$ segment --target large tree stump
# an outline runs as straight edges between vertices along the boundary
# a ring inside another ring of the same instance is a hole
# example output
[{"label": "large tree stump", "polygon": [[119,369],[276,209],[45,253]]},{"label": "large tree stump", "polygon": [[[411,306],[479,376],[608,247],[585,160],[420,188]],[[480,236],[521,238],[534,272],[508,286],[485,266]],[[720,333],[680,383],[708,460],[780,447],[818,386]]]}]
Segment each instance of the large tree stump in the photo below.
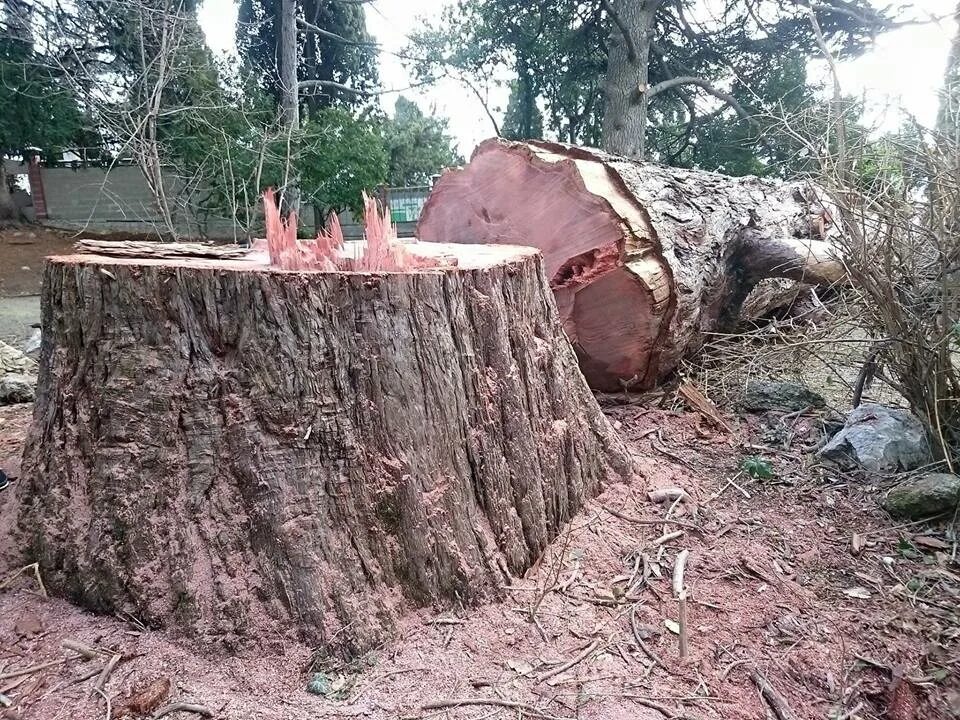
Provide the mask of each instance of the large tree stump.
[{"label": "large tree stump", "polygon": [[465,170],[445,172],[429,198],[419,221],[418,235],[422,240],[479,243],[521,243],[541,248],[565,329],[576,349],[588,381],[596,389],[648,388],[673,371],[683,356],[700,349],[705,332],[731,325],[754,284],[767,277],[784,277],[813,284],[831,284],[844,280],[843,266],[831,254],[829,212],[806,186],[642,164],[589,149],[544,142],[513,143],[493,139],[480,145]]},{"label": "large tree stump", "polygon": [[592,398],[562,331],[537,252],[531,248],[420,244],[415,252],[441,259],[441,267],[403,272],[287,272],[270,268],[261,255],[247,259],[141,259],[80,254],[49,259],[44,275],[41,368],[32,432],[24,455],[21,523],[25,545],[42,566],[44,579],[57,592],[97,611],[130,613],[145,623],[237,643],[297,635],[332,651],[357,652],[381,642],[405,610],[496,596],[506,577],[529,568],[566,521],[607,482],[631,477],[633,462]]}]

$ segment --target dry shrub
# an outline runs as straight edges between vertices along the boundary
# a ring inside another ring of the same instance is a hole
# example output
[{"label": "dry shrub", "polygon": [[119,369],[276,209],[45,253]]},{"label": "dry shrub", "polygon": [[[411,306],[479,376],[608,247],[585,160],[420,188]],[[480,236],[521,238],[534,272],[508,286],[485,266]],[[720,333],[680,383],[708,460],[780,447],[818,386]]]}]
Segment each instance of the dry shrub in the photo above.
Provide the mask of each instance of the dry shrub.
[{"label": "dry shrub", "polygon": [[820,144],[834,151],[820,156],[821,171],[817,180],[834,207],[834,219],[844,232],[839,251],[846,264],[854,290],[860,295],[861,325],[875,341],[864,359],[863,377],[874,375],[903,395],[913,411],[927,423],[934,446],[951,467],[960,445],[960,375],[957,368],[960,285],[960,146],[946,133],[924,130],[913,122],[907,132],[877,140],[863,137],[853,144],[838,130],[834,141]]}]

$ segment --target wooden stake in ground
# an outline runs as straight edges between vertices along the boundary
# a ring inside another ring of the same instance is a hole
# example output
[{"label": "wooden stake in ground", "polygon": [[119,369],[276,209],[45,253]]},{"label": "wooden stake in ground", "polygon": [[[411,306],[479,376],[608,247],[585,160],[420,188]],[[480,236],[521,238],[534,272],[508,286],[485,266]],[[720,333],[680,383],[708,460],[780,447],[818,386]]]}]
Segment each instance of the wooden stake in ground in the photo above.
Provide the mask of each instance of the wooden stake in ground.
[{"label": "wooden stake in ground", "polygon": [[82,254],[50,259],[45,271],[43,298],[44,343],[37,404],[23,465],[21,526],[24,551],[39,560],[50,589],[95,610],[123,614],[194,637],[223,639],[232,645],[297,636],[332,651],[359,652],[388,638],[399,617],[411,607],[468,602],[497,595],[507,573],[520,574],[536,560],[561,528],[607,482],[631,478],[633,462],[595,403],[565,339],[537,252],[523,247],[419,244],[403,250],[436,262],[411,263],[392,271],[282,271],[270,266],[264,253],[238,259],[185,257],[143,259]]},{"label": "wooden stake in ground", "polygon": [[812,284],[834,284],[845,279],[844,267],[832,257],[831,234],[835,234],[820,198],[807,186],[636,163],[595,150],[544,142],[512,143],[496,139],[480,144],[466,169],[446,173],[435,187],[418,223],[418,237],[430,241],[531,244],[543,250],[548,275],[567,333],[576,348],[585,376],[596,390],[646,389],[675,369],[681,357],[700,348],[705,332],[731,325],[755,282],[768,277],[784,277]]}]

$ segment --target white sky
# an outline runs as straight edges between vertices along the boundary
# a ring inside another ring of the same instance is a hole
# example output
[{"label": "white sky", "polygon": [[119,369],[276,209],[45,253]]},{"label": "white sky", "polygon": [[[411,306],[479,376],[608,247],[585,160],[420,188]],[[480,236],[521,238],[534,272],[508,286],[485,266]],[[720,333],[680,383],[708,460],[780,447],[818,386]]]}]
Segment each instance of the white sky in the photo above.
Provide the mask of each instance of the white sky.
[{"label": "white sky", "polygon": [[[863,94],[871,108],[870,120],[887,130],[899,126],[899,106],[905,108],[925,124],[933,124],[937,110],[937,95],[942,79],[950,44],[956,28],[951,19],[940,23],[906,27],[882,36],[869,54],[841,65],[841,79],[845,93]],[[423,109],[448,118],[451,132],[458,140],[461,152],[466,158],[479,141],[494,134],[492,126],[477,98],[470,91],[453,80],[444,80],[431,87],[407,89],[412,81],[399,59],[389,53],[402,51],[407,43],[407,37],[419,28],[421,17],[436,17],[451,0],[375,0],[367,6],[367,28],[382,45],[380,76],[384,88],[402,90],[404,96],[417,102]],[[204,0],[198,17],[213,51],[233,52],[236,15],[236,0]],[[915,0],[913,7],[933,16],[951,16],[957,0]],[[495,89],[487,103],[493,107],[506,108],[507,89]],[[383,108],[392,112],[396,94],[382,97]],[[825,73],[824,64],[816,64],[814,73]]]}]

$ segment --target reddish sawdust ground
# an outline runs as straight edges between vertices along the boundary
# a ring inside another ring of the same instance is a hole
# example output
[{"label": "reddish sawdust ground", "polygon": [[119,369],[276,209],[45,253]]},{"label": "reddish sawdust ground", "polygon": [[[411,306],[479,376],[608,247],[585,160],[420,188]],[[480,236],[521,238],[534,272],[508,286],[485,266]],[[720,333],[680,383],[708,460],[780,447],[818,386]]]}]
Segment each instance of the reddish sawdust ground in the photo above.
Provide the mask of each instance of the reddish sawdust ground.
[{"label": "reddish sawdust ground", "polygon": [[[114,718],[128,696],[166,678],[173,682],[168,700],[202,703],[218,718],[294,720],[325,717],[414,718],[686,718],[735,720],[771,717],[749,673],[755,666],[787,701],[795,718],[926,720],[959,716],[960,696],[957,601],[960,579],[944,524],[898,527],[877,508],[873,488],[803,465],[801,453],[748,448],[771,435],[754,421],[742,423],[735,438],[704,427],[695,415],[629,405],[606,410],[644,459],[645,483],[611,487],[572,523],[537,568],[507,590],[504,602],[460,611],[425,611],[410,618],[402,637],[355,663],[323,665],[327,699],[305,693],[311,651],[265,639],[267,650],[230,658],[137,626],[136,619],[92,616],[62,601],[42,599],[32,576],[20,576],[0,596],[0,690],[16,703],[6,717],[79,720],[108,717],[105,701],[91,690],[103,661],[79,659],[61,648],[63,639],[74,639],[124,655],[104,687]],[[685,579],[693,595],[689,610],[691,658],[680,663],[676,638],[663,622],[678,617],[669,586],[673,560],[684,547],[692,552]],[[697,502],[676,507],[673,518],[689,525],[640,524],[610,513],[646,520],[664,518],[669,509],[646,500],[647,486],[683,486]],[[0,409],[0,466],[17,454],[28,422],[28,407]],[[744,453],[767,454],[780,479],[763,483],[741,476],[728,486]],[[13,492],[0,493],[0,531],[8,524]],[[795,448],[813,422],[803,419],[791,431]],[[850,552],[853,532],[866,542],[858,556]],[[584,659],[550,678],[542,677],[578,656]],[[462,706],[432,709],[430,704],[466,699]],[[680,529],[684,535],[657,545],[660,535]],[[645,563],[652,575],[629,595],[626,587],[643,579]],[[521,706],[478,704],[479,699]]]},{"label": "reddish sawdust ground", "polygon": [[75,240],[69,233],[33,225],[25,226],[0,229],[0,297],[6,297],[39,294],[42,276],[43,258],[48,255],[69,252]]}]

